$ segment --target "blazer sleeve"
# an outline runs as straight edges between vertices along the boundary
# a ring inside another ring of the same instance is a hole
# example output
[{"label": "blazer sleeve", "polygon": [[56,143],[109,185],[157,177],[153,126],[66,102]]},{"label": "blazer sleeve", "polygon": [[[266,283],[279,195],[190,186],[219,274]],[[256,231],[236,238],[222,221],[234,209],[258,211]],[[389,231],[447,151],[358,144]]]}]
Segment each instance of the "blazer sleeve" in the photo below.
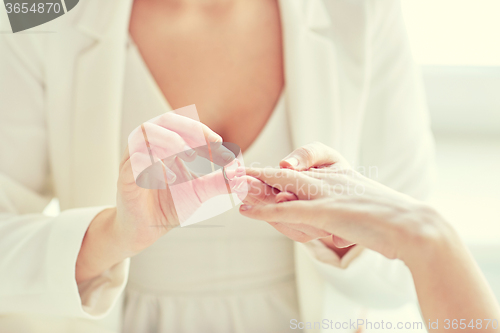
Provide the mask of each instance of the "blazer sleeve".
[{"label": "blazer sleeve", "polygon": [[118,264],[100,276],[81,285],[77,285],[75,278],[75,265],[82,241],[90,222],[105,206],[66,210],[55,217],[46,216],[42,213],[52,196],[49,180],[48,143],[44,113],[46,107],[44,95],[45,90],[43,66],[43,49],[39,43],[43,37],[39,34],[0,34],[0,223],[0,314],[35,313],[93,318],[102,317],[108,313],[124,288],[127,276],[128,260]]},{"label": "blazer sleeve", "polygon": [[[370,75],[366,105],[361,134],[359,161],[360,170],[365,170],[365,175],[394,189],[420,199],[425,199],[430,190],[434,175],[434,143],[431,131],[422,80],[417,67],[413,60],[406,32],[399,0],[373,0],[367,2],[369,29],[368,47]],[[317,240],[303,245],[324,279],[336,289],[358,303],[368,307],[398,307],[408,302],[416,300],[412,277],[408,269],[402,261],[388,259],[373,251],[355,245],[342,259]]]}]

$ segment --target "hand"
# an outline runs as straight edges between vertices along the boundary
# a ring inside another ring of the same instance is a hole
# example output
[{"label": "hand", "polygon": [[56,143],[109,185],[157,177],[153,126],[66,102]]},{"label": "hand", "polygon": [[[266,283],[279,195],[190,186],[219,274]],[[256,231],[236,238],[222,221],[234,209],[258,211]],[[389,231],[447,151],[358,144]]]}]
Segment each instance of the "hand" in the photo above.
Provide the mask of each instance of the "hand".
[{"label": "hand", "polygon": [[[120,175],[118,185],[117,218],[124,231],[137,237],[131,241],[139,250],[152,244],[158,237],[184,222],[207,200],[221,194],[229,194],[221,168],[214,172],[210,166],[210,160],[214,161],[215,165],[224,166],[233,160],[232,164],[239,165],[233,153],[222,145],[222,139],[205,125],[199,122],[172,112],[169,112],[146,123],[132,132],[129,138],[129,146],[120,167]],[[205,169],[201,176],[186,166],[185,162],[193,162],[196,158],[195,169]],[[237,180],[229,180],[230,187],[236,185]],[[231,179],[235,176],[235,169],[227,170],[233,173]],[[207,141],[212,143],[207,146]]]},{"label": "hand", "polygon": [[[295,150],[286,157],[280,163],[280,167],[298,171],[303,171],[312,168],[318,168],[337,164],[337,166],[344,165],[350,168],[348,163],[338,154],[333,150],[327,146],[319,142],[315,142],[301,147]],[[278,231],[293,240],[304,243],[318,238],[329,247],[340,255],[346,254],[346,248],[354,244],[336,236],[311,226],[299,223],[295,224],[284,222],[274,222],[266,221]],[[277,189],[271,187],[252,177],[248,177],[248,195],[243,202],[249,205],[276,203],[297,200],[297,196],[290,192],[282,192]]]},{"label": "hand", "polygon": [[[352,170],[336,152],[332,151],[330,156],[337,156],[339,162],[322,168],[311,168],[306,171],[280,169],[247,169],[247,174],[265,182],[276,193],[273,198],[286,197],[293,201],[263,205],[242,205],[239,212],[248,217],[272,222],[286,221],[291,225],[302,225],[336,235],[380,253],[390,259],[401,259],[408,267],[412,274],[424,320],[444,322],[459,318],[467,323],[476,322],[477,318],[500,318],[500,308],[482,273],[467,248],[450,225],[432,208],[409,197],[371,180]],[[446,332],[446,327],[439,326],[438,332]],[[493,332],[491,327],[486,331]]]},{"label": "hand", "polygon": [[[278,190],[253,177],[247,176],[242,177],[247,183],[247,196],[242,198],[243,203],[247,205],[258,205],[273,204],[276,202],[282,202],[288,200],[296,200],[296,196],[292,193],[285,193]],[[278,231],[293,240],[300,242],[307,242],[313,239],[331,236],[332,235],[314,227],[298,223],[299,224],[292,224],[284,222],[272,222],[266,221]],[[237,189],[233,192],[238,193]]]},{"label": "hand", "polygon": [[[108,268],[121,261],[138,253],[151,245],[160,237],[187,219],[204,201],[221,194],[228,194],[228,190],[221,170],[209,173],[200,177],[188,169],[184,163],[191,161],[199,154],[207,158],[211,155],[213,161],[222,166],[235,157],[233,153],[222,146],[222,138],[200,122],[169,112],[146,123],[134,131],[129,138],[129,145],[120,164],[120,170],[117,188],[117,207],[103,211],[95,217],[87,231],[77,260],[76,281],[84,281],[99,275]],[[236,187],[247,182],[239,176],[236,168],[226,171],[229,187]],[[153,165],[160,166],[160,170],[154,170],[148,175],[142,172]],[[213,149],[207,150],[207,141]],[[145,185],[153,185],[148,190]],[[149,147],[145,142],[146,135]],[[232,162],[237,164],[237,159]]]},{"label": "hand", "polygon": [[[257,178],[277,191],[293,193],[299,200],[263,205],[245,205],[240,208],[241,214],[253,218],[268,221],[272,223],[286,221],[290,225],[301,225],[312,227],[325,233],[337,235],[349,241],[354,242],[376,251],[389,258],[402,258],[408,253],[416,253],[410,250],[418,240],[435,237],[439,238],[442,229],[446,229],[446,225],[436,212],[432,209],[406,195],[397,192],[363,176],[351,168],[342,156],[332,149],[328,155],[337,162],[331,165],[299,172],[285,169],[258,169],[246,168],[247,175]],[[280,194],[275,195],[275,199],[290,194]],[[310,237],[315,237],[311,232]]]}]

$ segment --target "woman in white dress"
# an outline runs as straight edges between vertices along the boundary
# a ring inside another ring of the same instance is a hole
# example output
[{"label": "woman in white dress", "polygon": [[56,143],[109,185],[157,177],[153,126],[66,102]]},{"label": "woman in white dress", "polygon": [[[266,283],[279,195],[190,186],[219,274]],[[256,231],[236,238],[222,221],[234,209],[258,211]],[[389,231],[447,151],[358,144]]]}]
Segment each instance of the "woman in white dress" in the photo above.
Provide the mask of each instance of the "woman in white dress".
[{"label": "woman in white dress", "polygon": [[[378,181],[420,198],[427,192],[432,162],[432,143],[420,81],[411,58],[397,1],[295,0],[135,0],[87,0],[49,26],[55,34],[0,35],[0,153],[0,268],[0,328],[18,332],[37,331],[42,325],[52,332],[288,332],[291,319],[320,320],[325,303],[338,317],[355,318],[384,296],[383,306],[396,307],[413,299],[409,276],[400,263],[391,262],[357,246],[345,250],[335,247],[329,238],[299,246],[269,226],[255,223],[233,210],[202,223],[199,228],[172,229],[166,234],[148,226],[172,223],[167,200],[154,201],[150,193],[131,186],[126,149],[127,135],[141,123],[178,107],[195,103],[208,140],[234,142],[241,147],[247,165],[276,166],[290,151],[312,141],[321,141],[343,152],[355,165],[378,167]],[[49,218],[40,213],[52,196],[60,199],[61,215]],[[328,301],[328,286],[341,288],[349,303]]]}]

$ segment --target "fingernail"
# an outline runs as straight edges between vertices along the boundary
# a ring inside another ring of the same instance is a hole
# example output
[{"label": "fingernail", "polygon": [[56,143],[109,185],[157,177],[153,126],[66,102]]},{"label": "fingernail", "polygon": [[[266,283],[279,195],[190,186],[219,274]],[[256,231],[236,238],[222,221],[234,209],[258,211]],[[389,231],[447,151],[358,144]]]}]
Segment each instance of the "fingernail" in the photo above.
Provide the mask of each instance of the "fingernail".
[{"label": "fingernail", "polygon": [[250,205],[241,205],[240,208],[240,210],[245,211],[249,210],[253,207]]},{"label": "fingernail", "polygon": [[298,166],[299,164],[299,163],[298,159],[297,159],[293,157],[289,158],[288,158],[284,160],[284,161],[288,163],[292,166]]},{"label": "fingernail", "polygon": [[228,162],[234,159],[235,158],[234,154],[228,152],[224,152],[221,154],[221,158],[222,157],[224,161]]},{"label": "fingernail", "polygon": [[222,143],[223,141],[221,137],[217,135],[213,134],[211,134],[208,139],[211,142],[215,142]]}]

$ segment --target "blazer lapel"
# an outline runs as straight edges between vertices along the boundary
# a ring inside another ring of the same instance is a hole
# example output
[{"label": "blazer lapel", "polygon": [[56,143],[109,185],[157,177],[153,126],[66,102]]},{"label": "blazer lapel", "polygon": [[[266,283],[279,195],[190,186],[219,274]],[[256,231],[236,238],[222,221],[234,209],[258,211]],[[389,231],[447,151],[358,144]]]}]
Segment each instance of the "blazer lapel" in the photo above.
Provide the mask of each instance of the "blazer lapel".
[{"label": "blazer lapel", "polygon": [[283,30],[288,109],[293,143],[295,148],[318,140],[338,150],[352,163],[356,164],[359,147],[359,137],[369,86],[369,68],[367,40],[366,4],[361,2],[310,0],[280,0]]},{"label": "blazer lapel", "polygon": [[[365,45],[366,24],[364,7],[355,3],[348,5],[345,1],[303,0],[280,0],[283,30],[287,105],[293,144],[295,148],[314,141],[320,141],[338,150],[350,161],[354,164],[358,153],[359,135],[368,87],[368,76]],[[318,272],[308,253],[301,244],[295,244],[295,251],[297,286],[302,321],[319,322],[323,314],[323,306],[325,290],[325,280]],[[313,329],[306,332],[319,332]]]},{"label": "blazer lapel", "polygon": [[[339,141],[337,128],[339,111],[337,84],[337,78],[334,47],[331,41],[325,36],[328,32],[331,23],[321,0],[281,0],[280,4],[283,32],[287,107],[293,144],[295,148],[314,141],[323,142],[334,147]],[[301,320],[310,322],[319,321],[322,314],[324,286],[324,280],[320,277],[311,261],[300,244],[295,244],[295,250],[296,276]]]},{"label": "blazer lapel", "polygon": [[333,146],[338,142],[337,119],[339,111],[336,61],[334,45],[327,36],[331,23],[322,0],[281,0],[280,4],[282,16],[285,62],[285,72],[288,108],[293,144],[296,147],[315,141],[320,141]]},{"label": "blazer lapel", "polygon": [[93,39],[93,43],[82,52],[77,60],[75,75],[75,111],[73,121],[72,182],[73,206],[86,206],[108,204],[114,204],[116,195],[116,183],[118,178],[120,155],[119,146],[122,90],[125,61],[125,52],[128,33],[128,25],[132,0],[109,0],[105,1],[95,0],[85,0],[91,2],[85,7],[78,25],[79,30]]}]

